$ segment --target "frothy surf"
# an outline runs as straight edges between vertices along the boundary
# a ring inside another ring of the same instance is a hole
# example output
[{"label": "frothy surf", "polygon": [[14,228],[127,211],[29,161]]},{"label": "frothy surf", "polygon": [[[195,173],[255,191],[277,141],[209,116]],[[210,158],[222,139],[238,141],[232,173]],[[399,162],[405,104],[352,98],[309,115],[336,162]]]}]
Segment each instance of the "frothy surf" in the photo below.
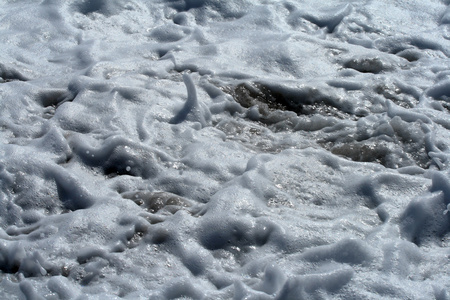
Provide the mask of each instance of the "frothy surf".
[{"label": "frothy surf", "polygon": [[450,195],[449,157],[450,151],[449,10],[443,1],[376,1],[333,2],[319,5],[313,1],[236,1],[196,0],[159,1],[50,0],[44,1],[7,1],[0,5],[0,243],[1,297],[25,299],[140,299],[315,299],[324,298],[349,299],[449,299]]}]

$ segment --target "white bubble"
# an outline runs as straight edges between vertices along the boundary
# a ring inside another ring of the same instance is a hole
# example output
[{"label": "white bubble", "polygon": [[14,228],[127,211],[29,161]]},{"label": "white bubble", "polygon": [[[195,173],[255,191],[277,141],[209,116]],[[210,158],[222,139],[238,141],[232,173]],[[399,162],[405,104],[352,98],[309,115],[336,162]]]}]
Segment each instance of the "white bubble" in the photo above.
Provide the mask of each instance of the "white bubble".
[{"label": "white bubble", "polygon": [[128,167],[127,165],[126,170],[128,173],[131,169],[131,167],[129,166]]}]

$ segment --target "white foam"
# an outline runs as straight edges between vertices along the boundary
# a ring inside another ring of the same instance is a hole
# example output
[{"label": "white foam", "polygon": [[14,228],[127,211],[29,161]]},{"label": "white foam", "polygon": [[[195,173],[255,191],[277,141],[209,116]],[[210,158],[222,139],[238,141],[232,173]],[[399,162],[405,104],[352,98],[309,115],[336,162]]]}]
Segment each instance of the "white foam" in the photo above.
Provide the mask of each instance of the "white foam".
[{"label": "white foam", "polygon": [[450,135],[448,6],[438,1],[320,3],[315,2],[187,0],[167,1],[48,0],[44,1],[6,1],[0,5],[0,271],[0,298],[37,299],[118,298],[189,299],[428,298],[449,298]]}]

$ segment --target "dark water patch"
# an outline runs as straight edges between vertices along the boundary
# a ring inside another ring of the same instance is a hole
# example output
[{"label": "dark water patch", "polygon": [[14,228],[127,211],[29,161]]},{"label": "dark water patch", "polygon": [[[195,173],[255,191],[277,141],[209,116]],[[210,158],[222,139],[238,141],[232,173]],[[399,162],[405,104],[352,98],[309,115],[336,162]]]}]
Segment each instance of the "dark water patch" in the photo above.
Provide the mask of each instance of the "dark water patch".
[{"label": "dark water patch", "polygon": [[179,12],[187,12],[192,13],[195,17],[196,22],[200,24],[205,23],[208,19],[221,20],[229,20],[238,19],[242,17],[246,14],[247,10],[250,5],[247,1],[240,1],[239,3],[232,1],[210,0],[170,0],[168,5],[174,9]]},{"label": "dark water patch", "polygon": [[444,109],[445,108],[449,113],[450,111],[450,101],[446,102],[448,101],[440,101],[440,103]]},{"label": "dark water patch", "polygon": [[387,141],[380,139],[367,139],[369,140],[359,141],[328,143],[319,142],[320,145],[334,154],[358,162],[369,162],[378,163],[388,168],[395,169],[412,166],[419,166],[420,168],[427,169],[431,163],[430,159],[423,144],[402,143],[401,141]]},{"label": "dark water patch", "polygon": [[41,277],[47,275],[55,275],[60,274],[60,268],[45,259],[39,252],[35,251],[32,252],[25,250],[23,246],[19,243],[11,243],[9,244],[0,244],[0,270],[5,273],[13,274],[18,273],[25,277]]},{"label": "dark water patch", "polygon": [[335,117],[339,119],[348,119],[355,120],[359,117],[343,111],[339,108],[329,104],[324,101],[320,101],[313,104],[307,105],[303,105],[302,112],[303,115],[314,115],[316,114],[324,116]]},{"label": "dark water patch", "polygon": [[174,213],[179,210],[185,208],[191,207],[191,203],[186,199],[175,194],[167,192],[161,192],[139,191],[135,191],[133,192],[127,192],[122,194],[123,198],[132,200],[138,205],[144,209],[152,213],[155,213],[163,209],[172,213]]},{"label": "dark water patch", "polygon": [[79,140],[75,139],[70,142],[73,153],[79,159],[86,165],[93,168],[98,168],[108,178],[124,175],[146,178],[150,178],[155,176],[159,173],[159,169],[155,154],[149,149],[143,148],[139,145],[135,145],[128,140],[116,137],[106,139],[100,147],[96,148],[89,147]]},{"label": "dark water patch", "polygon": [[389,119],[382,116],[371,116],[359,119],[356,124],[348,123],[348,126],[340,128],[336,127],[331,130],[322,131],[323,135],[318,139],[318,144],[335,154],[354,161],[378,163],[388,168],[396,169],[404,167],[415,166],[425,169],[429,168],[431,164],[431,160],[427,152],[432,150],[427,140],[428,129],[423,126],[422,121],[412,122],[403,121],[400,117],[396,117]]},{"label": "dark water patch", "polygon": [[224,88],[224,91],[232,95],[234,99],[244,107],[249,108],[256,105],[260,105],[260,113],[264,114],[271,110],[288,110],[293,111],[297,113],[301,113],[301,105],[295,105],[293,101],[282,94],[278,92],[272,90],[266,86],[256,83],[243,83],[233,87]]},{"label": "dark water patch", "polygon": [[224,224],[220,222],[215,222],[210,220],[203,223],[199,232],[199,239],[203,247],[209,250],[216,251],[216,254],[223,253],[224,250],[234,256],[237,261],[242,261],[246,254],[250,253],[257,247],[261,247],[270,242],[274,234],[276,235],[277,227],[265,222],[262,224],[258,223],[253,227],[248,223],[244,221],[232,220],[228,221]]},{"label": "dark water patch", "polygon": [[56,107],[67,101],[72,101],[75,97],[75,95],[71,92],[67,90],[61,89],[49,89],[41,91],[37,94],[36,100],[44,107]]},{"label": "dark water patch", "polygon": [[387,142],[367,142],[355,142],[347,144],[341,144],[331,147],[330,151],[334,154],[348,158],[354,161],[363,162],[373,162],[378,163],[388,168],[396,169],[402,167],[417,165],[423,168],[427,168],[429,165],[429,157],[416,156],[409,154],[402,149],[401,145],[387,143]]},{"label": "dark water patch", "polygon": [[135,160],[134,157],[129,155],[124,151],[117,150],[112,152],[110,156],[105,159],[107,160],[100,162],[98,166],[102,169],[105,176],[111,178],[118,176],[126,175],[130,176],[141,177],[143,176],[141,168]]},{"label": "dark water patch", "polygon": [[140,226],[137,223],[137,227],[136,224],[133,229],[134,230],[129,231],[127,235],[126,236],[126,247],[129,248],[133,248],[137,247],[142,239],[148,232],[148,227]]},{"label": "dark water patch", "polygon": [[369,144],[361,142],[352,142],[354,143],[349,143],[334,145],[329,150],[334,154],[348,158],[354,161],[365,162],[377,162],[387,166],[387,156],[390,152],[389,146],[384,143],[377,143]]},{"label": "dark water patch", "polygon": [[18,71],[1,63],[0,64],[0,83],[2,83],[14,81],[27,81],[28,79]]},{"label": "dark water patch", "polygon": [[48,175],[53,177],[56,184],[58,196],[59,199],[65,208],[71,211],[74,211],[80,209],[86,209],[92,206],[95,201],[91,195],[81,185],[76,179],[69,176],[67,176],[66,172],[62,170],[55,171]]},{"label": "dark water patch", "polygon": [[88,15],[94,13],[99,13],[107,15],[111,14],[108,10],[108,6],[107,5],[108,1],[104,0],[80,0],[75,5],[76,10],[81,13],[85,15]]},{"label": "dark water patch", "polygon": [[88,285],[92,282],[98,280],[101,275],[102,277],[102,269],[110,264],[109,257],[107,251],[103,249],[95,247],[88,247],[78,251],[77,259],[78,265],[74,265],[70,267],[70,270],[68,270],[68,277],[73,280],[79,282],[80,284],[85,286]]},{"label": "dark water patch", "polygon": [[290,90],[287,88],[261,83],[242,83],[236,86],[223,87],[223,91],[231,95],[235,101],[245,108],[249,108],[257,106],[259,113],[262,117],[259,121],[268,124],[276,123],[280,121],[273,113],[275,111],[282,111],[293,112],[297,115],[313,115],[317,114],[334,117],[341,119],[350,119],[355,118],[351,111],[352,109],[348,103],[344,103],[339,99],[329,95],[314,87],[306,87],[296,90]]},{"label": "dark water patch", "polygon": [[418,96],[416,97],[412,95],[398,86],[394,84],[379,84],[374,87],[374,91],[378,94],[391,101],[395,103],[395,104],[404,108],[412,108],[416,106],[419,102]]},{"label": "dark water patch", "polygon": [[57,108],[66,102],[71,102],[75,99],[79,92],[80,88],[78,85],[72,82],[67,89],[58,89],[54,88],[48,89],[44,89],[38,92],[34,97],[35,101],[44,108],[43,113],[43,118],[48,119],[52,118],[55,114]]}]

